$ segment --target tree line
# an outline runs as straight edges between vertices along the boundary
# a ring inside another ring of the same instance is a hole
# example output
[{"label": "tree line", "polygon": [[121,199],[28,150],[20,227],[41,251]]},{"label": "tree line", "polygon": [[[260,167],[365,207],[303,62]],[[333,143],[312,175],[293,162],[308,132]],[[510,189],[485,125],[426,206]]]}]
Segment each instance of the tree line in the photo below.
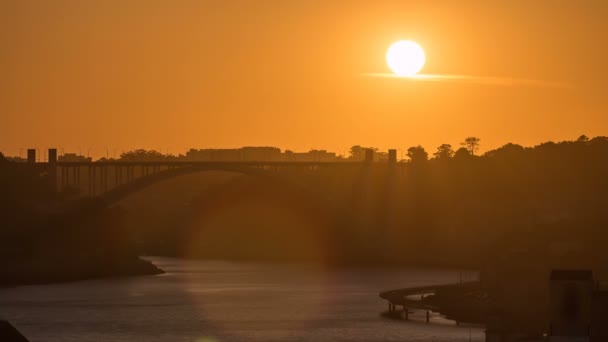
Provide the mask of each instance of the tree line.
[{"label": "tree line", "polygon": [[[327,229],[328,241],[336,241],[336,250],[357,260],[374,260],[398,262],[422,260],[442,264],[475,265],[497,253],[516,246],[536,244],[540,250],[549,250],[548,244],[555,243],[559,246],[577,244],[585,248],[573,248],[571,258],[601,260],[603,247],[608,241],[608,195],[608,137],[601,136],[590,138],[583,135],[576,139],[557,142],[546,142],[529,147],[511,143],[480,154],[481,139],[474,137],[466,138],[456,150],[450,144],[441,144],[431,155],[419,145],[407,149],[408,160],[403,175],[398,177],[389,170],[354,170],[350,176],[335,170],[322,170],[327,173],[311,180],[308,190],[326,195],[332,186],[336,187],[335,194],[326,196],[338,206],[347,203],[351,209],[340,220],[340,225]],[[45,175],[17,167],[14,163],[0,156],[0,197],[4,204],[0,209],[5,219],[4,232],[20,226],[35,226],[45,220],[35,213],[57,199],[46,186]],[[156,151],[139,150],[124,157],[138,160],[143,155],[153,158],[165,157]],[[365,147],[353,147],[350,157],[358,159]],[[174,234],[175,226],[167,226],[167,234]],[[149,231],[148,227],[142,227],[142,235]],[[242,192],[235,188],[233,192],[237,196]],[[213,198],[205,203],[216,203]]]}]

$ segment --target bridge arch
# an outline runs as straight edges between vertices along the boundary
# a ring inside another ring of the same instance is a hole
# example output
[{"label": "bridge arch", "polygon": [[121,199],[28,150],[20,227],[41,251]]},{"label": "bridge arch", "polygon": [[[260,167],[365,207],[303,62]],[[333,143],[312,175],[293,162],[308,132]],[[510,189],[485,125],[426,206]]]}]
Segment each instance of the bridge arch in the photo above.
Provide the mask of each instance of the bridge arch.
[{"label": "bridge arch", "polygon": [[218,165],[192,165],[173,168],[137,178],[127,183],[115,187],[104,193],[99,195],[99,199],[107,206],[111,206],[117,203],[131,195],[157,183],[179,177],[202,172],[215,171],[221,171],[265,178],[271,177],[276,178],[282,178],[277,172],[260,168],[220,164]]}]

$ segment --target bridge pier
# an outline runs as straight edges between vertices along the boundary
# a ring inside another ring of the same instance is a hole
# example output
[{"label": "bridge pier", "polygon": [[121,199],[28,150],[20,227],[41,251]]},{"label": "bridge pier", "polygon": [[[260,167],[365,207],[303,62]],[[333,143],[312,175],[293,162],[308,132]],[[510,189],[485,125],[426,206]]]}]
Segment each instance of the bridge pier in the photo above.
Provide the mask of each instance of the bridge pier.
[{"label": "bridge pier", "polygon": [[408,321],[409,321],[409,310],[405,305],[404,307],[404,311],[403,315],[405,320]]},{"label": "bridge pier", "polygon": [[430,321],[430,311],[428,310],[426,310],[426,323],[429,323]]},{"label": "bridge pier", "polygon": [[36,149],[28,149],[27,152],[27,162],[30,163],[36,163]]},{"label": "bridge pier", "polygon": [[61,167],[61,174],[59,184],[60,187],[59,190],[60,191],[64,190],[69,181],[69,176],[68,178],[69,173],[69,169],[65,167]]},{"label": "bridge pier", "polygon": [[59,192],[57,178],[58,178],[57,169],[57,149],[53,148],[49,148],[48,151],[48,160],[49,170],[48,168],[49,176],[50,184],[49,184],[52,190],[52,192],[56,193]]}]

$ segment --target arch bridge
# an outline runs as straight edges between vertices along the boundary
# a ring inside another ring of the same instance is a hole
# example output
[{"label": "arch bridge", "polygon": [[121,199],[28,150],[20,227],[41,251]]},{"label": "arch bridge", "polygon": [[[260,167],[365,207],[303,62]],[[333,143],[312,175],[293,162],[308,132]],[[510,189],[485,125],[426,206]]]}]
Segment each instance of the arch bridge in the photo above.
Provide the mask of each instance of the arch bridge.
[{"label": "arch bridge", "polygon": [[364,161],[337,161],[333,162],[319,161],[170,161],[139,161],[135,162],[123,161],[71,162],[58,162],[56,149],[49,149],[48,161],[42,163],[36,162],[35,156],[28,151],[28,164],[48,173],[52,189],[58,192],[68,189],[75,191],[80,197],[98,197],[108,204],[115,203],[131,194],[156,183],[184,175],[207,171],[224,171],[264,177],[276,177],[314,175],[327,170],[338,174],[342,172],[347,173],[361,169],[370,168],[399,168],[403,171],[404,163],[397,163],[395,150],[389,150],[389,160],[384,162],[373,162],[373,153],[367,153]]}]

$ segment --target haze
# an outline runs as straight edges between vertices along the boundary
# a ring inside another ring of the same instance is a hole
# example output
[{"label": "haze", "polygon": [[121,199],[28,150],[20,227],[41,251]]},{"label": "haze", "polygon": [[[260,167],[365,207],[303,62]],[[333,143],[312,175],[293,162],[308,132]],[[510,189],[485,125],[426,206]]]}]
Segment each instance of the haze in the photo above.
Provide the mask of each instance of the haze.
[{"label": "haze", "polygon": [[[45,0],[0,0],[0,104],[2,153],[16,154],[25,147],[57,147],[70,151],[93,148],[92,154],[105,154],[105,147],[122,150],[143,147],[180,152],[192,147],[237,147],[247,145],[269,145],[296,150],[322,148],[344,153],[354,144],[396,149],[419,144],[431,150],[442,143],[456,144],[469,135],[482,137],[484,151],[512,141],[528,146],[549,140],[573,139],[582,134],[600,135],[608,129],[605,102],[608,52],[608,3],[604,1],[560,1],[558,6],[549,6],[547,1],[275,1]],[[423,73],[518,78],[567,83],[567,88],[406,81],[397,79],[360,77],[365,73],[389,73],[384,56],[389,45],[399,39],[412,39],[422,44],[428,57]]]}]

